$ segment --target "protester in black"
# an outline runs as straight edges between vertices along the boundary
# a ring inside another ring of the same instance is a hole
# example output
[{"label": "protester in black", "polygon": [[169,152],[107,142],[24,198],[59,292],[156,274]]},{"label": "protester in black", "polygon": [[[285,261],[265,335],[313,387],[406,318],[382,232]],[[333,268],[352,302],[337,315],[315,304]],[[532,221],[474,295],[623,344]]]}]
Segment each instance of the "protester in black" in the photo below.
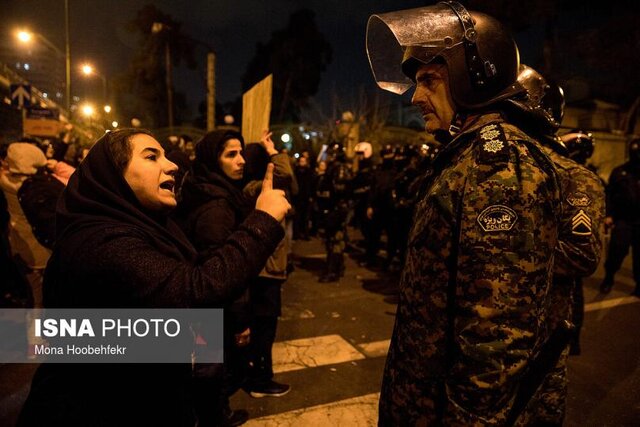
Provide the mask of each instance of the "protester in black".
[{"label": "protester in black", "polygon": [[[147,132],[136,129],[124,129],[105,134],[94,146],[71,179],[58,205],[56,245],[45,274],[44,297],[46,307],[99,308],[179,308],[214,306],[245,291],[247,279],[256,275],[283,236],[279,223],[289,207],[281,192],[272,189],[269,174],[255,209],[221,249],[200,260],[195,250],[175,224],[167,218],[167,212],[177,204],[173,192],[175,165],[167,160],[159,143]],[[193,406],[188,387],[191,371],[191,364],[158,365],[42,364],[35,374],[30,392],[18,422],[18,426],[194,426]]]},{"label": "protester in black", "polygon": [[[244,140],[238,132],[226,130],[208,132],[195,146],[196,155],[192,175],[187,178],[182,189],[182,198],[179,204],[177,217],[185,233],[199,253],[204,256],[222,246],[226,240],[240,225],[250,212],[252,207],[242,192],[244,161],[242,155]],[[250,318],[249,295],[247,290],[237,300],[224,302],[224,364],[198,363],[198,353],[209,351],[204,343],[197,346],[194,374],[194,394],[200,427],[211,426],[237,425],[249,418],[245,410],[230,411],[229,397],[238,390],[244,381],[247,363],[246,352],[250,337]],[[207,342],[207,325],[203,325],[201,333]]]}]

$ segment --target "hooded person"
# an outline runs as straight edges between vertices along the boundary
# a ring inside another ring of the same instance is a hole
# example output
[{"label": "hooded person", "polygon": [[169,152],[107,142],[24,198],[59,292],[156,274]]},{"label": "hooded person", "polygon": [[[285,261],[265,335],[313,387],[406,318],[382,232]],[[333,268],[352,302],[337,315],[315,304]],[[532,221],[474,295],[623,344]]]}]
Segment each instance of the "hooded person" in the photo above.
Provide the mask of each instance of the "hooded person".
[{"label": "hooded person", "polygon": [[[242,293],[249,277],[256,275],[283,236],[279,223],[289,207],[281,192],[271,189],[270,176],[265,181],[265,187],[253,211],[219,250],[199,258],[194,248],[167,214],[176,205],[173,174],[177,167],[165,158],[162,148],[149,132],[138,129],[123,129],[107,133],[98,140],[70,180],[57,207],[57,242],[45,274],[44,291],[45,308],[173,308],[210,307]],[[18,422],[19,426],[151,425],[158,426],[193,426],[195,421],[192,402],[188,388],[192,364],[155,365],[151,364],[43,364],[38,368]]]},{"label": "hooded person", "polygon": [[[200,254],[206,254],[219,248],[238,227],[251,211],[249,200],[242,194],[244,161],[242,154],[244,147],[244,139],[240,133],[229,130],[217,130],[207,133],[196,145],[193,172],[184,182],[177,217],[185,233]],[[224,301],[225,367],[219,364],[198,363],[198,352],[207,351],[206,345],[197,346],[194,370],[194,396],[201,426],[226,424],[233,425],[248,418],[246,411],[230,411],[228,397],[238,390],[244,378],[245,364],[245,352],[249,337],[250,308],[248,290],[234,301]],[[207,342],[207,329],[205,325],[200,332]]]},{"label": "hooded person", "polygon": [[[244,149],[244,140],[239,133],[227,130],[208,132],[195,146],[196,156],[193,167],[193,174],[187,178],[183,186],[182,200],[179,205],[178,212],[180,223],[193,244],[198,251],[208,250],[213,246],[219,246],[239,223],[246,217],[251,210],[251,206],[242,191],[244,185],[243,174],[244,158],[234,171],[225,172],[221,166],[220,157],[224,154],[242,157],[241,153]],[[225,150],[231,140],[235,140],[233,150]],[[216,222],[206,220],[208,215],[215,215]],[[219,209],[212,209],[215,204]]]}]

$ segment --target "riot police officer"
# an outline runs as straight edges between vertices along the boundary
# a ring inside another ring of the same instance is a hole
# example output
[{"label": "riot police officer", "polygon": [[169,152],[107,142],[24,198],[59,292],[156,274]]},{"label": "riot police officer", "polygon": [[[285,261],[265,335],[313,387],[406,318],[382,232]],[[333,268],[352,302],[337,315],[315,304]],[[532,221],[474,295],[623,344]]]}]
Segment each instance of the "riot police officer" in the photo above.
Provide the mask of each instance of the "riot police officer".
[{"label": "riot police officer", "polygon": [[570,132],[561,136],[560,139],[563,142],[567,149],[569,157],[577,163],[582,165],[586,165],[588,160],[590,159],[594,151],[594,139],[593,134],[576,129],[575,129]]},{"label": "riot police officer", "polygon": [[368,200],[373,178],[373,148],[370,142],[362,141],[357,144],[354,148],[355,153],[354,164],[354,176],[352,182],[352,194],[354,205],[353,225],[360,230],[365,242],[369,240],[371,223],[366,214],[368,205]]},{"label": "riot police officer", "polygon": [[640,297],[640,137],[630,140],[629,147],[629,161],[613,169],[611,173],[607,187],[607,209],[606,225],[611,228],[611,235],[608,253],[605,263],[605,276],[599,290],[603,293],[610,292],[614,284],[614,276],[621,266],[624,259],[628,253],[630,246],[632,250],[632,260],[633,274],[636,285],[632,295]]},{"label": "riot police officer", "polygon": [[386,250],[387,256],[385,267],[390,265],[397,250],[397,236],[394,218],[394,208],[392,194],[396,172],[394,165],[395,149],[391,144],[386,144],[380,151],[381,162],[374,171],[368,202],[367,217],[370,221],[370,229],[366,245],[366,266],[371,267],[377,266],[377,255],[380,249],[382,233],[385,232],[387,240]]},{"label": "riot police officer", "polygon": [[347,231],[347,222],[351,192],[351,171],[346,162],[346,154],[343,146],[338,143],[333,143],[328,150],[328,158],[329,164],[326,172],[321,178],[318,184],[316,196],[325,232],[326,265],[324,274],[320,277],[319,282],[336,282],[344,273],[344,252],[346,247]]},{"label": "riot police officer", "polygon": [[413,209],[415,205],[416,193],[414,190],[414,183],[421,174],[420,165],[422,160],[415,146],[404,145],[397,148],[395,161],[397,173],[394,179],[392,194],[392,198],[394,209],[393,215],[394,219],[397,245],[397,257],[390,267],[393,273],[399,270],[404,263],[411,224]]},{"label": "riot police officer", "polygon": [[[594,151],[594,146],[595,142],[592,134],[575,130],[567,134],[560,136],[560,140],[565,144],[568,153],[568,157],[595,174],[596,170],[592,165],[588,165],[587,162],[591,157]],[[577,355],[581,354],[580,341],[580,333],[582,328],[584,317],[584,295],[582,283],[582,277],[575,278],[575,285],[573,295],[573,310],[572,317],[575,328],[574,338],[571,344],[570,351],[570,355]],[[594,175],[600,182],[603,189],[606,183],[598,176]],[[606,209],[606,194],[605,199],[602,204]]]},{"label": "riot police officer", "polygon": [[601,257],[605,201],[604,188],[599,177],[584,166],[572,160],[570,154],[576,155],[575,150],[570,151],[556,135],[563,115],[554,117],[552,104],[558,100],[556,96],[550,101],[545,99],[552,88],[538,72],[522,64],[518,80],[527,90],[526,95],[508,100],[510,116],[520,127],[543,144],[545,152],[553,162],[558,172],[561,194],[560,235],[555,251],[553,286],[550,292],[552,305],[549,311],[550,324],[554,330],[563,327],[564,322],[573,322],[574,328],[560,348],[561,352],[555,363],[555,368],[549,371],[541,382],[539,389],[528,405],[525,415],[531,424],[562,425],[566,408],[567,378],[566,362],[569,353],[580,354],[579,333],[583,318],[584,304],[582,278],[591,275],[597,268]]},{"label": "riot police officer", "polygon": [[519,54],[513,38],[499,22],[489,16],[467,10],[457,2],[447,1],[437,5],[371,16],[367,30],[367,50],[372,70],[380,87],[401,94],[416,84],[412,102],[423,111],[426,132],[449,137],[440,139],[446,143],[421,186],[414,214],[405,264],[400,283],[400,297],[393,334],[385,368],[379,406],[379,425],[498,425],[513,422],[522,414],[520,401],[527,403],[529,396],[520,393],[519,384],[550,341],[551,326],[548,321],[553,253],[558,240],[559,189],[557,172],[538,142],[504,119],[501,102],[525,92],[518,82]]}]

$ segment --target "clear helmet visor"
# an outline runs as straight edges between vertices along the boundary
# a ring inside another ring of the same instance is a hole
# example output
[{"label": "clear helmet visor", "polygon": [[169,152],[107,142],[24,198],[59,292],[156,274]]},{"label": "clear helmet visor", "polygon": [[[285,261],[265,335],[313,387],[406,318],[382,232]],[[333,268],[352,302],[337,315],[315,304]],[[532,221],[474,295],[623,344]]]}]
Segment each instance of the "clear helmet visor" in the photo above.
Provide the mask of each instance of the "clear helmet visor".
[{"label": "clear helmet visor", "polygon": [[368,20],[366,36],[366,47],[370,65],[376,82],[380,88],[398,94],[403,94],[414,84],[413,77],[405,75],[402,68],[402,63],[411,58],[426,64],[447,50],[462,43],[464,37],[463,30],[458,17],[449,6],[442,4],[437,5],[373,15]]}]

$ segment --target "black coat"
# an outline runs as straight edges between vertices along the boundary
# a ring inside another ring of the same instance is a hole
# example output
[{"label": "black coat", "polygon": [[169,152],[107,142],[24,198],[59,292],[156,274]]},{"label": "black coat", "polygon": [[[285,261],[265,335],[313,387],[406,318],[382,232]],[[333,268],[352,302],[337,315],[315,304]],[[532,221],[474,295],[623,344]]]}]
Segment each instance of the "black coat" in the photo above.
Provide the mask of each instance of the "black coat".
[{"label": "black coat", "polygon": [[[201,259],[176,225],[162,216],[143,210],[118,169],[108,148],[110,133],[97,142],[71,179],[58,205],[57,214],[57,242],[46,270],[44,285],[45,307],[151,308],[155,307],[176,308],[217,306],[221,300],[235,297],[244,291],[248,278],[256,276],[283,236],[282,229],[277,221],[264,212],[253,211],[221,248]],[[34,377],[31,390],[20,417],[18,426],[194,426],[194,416],[188,386],[191,370],[188,364],[157,365],[65,364],[42,364]]]},{"label": "black coat", "polygon": [[[237,229],[251,211],[252,207],[241,191],[242,182],[236,183],[226,179],[218,173],[209,171],[205,166],[197,163],[194,168],[194,174],[187,178],[182,188],[182,199],[179,206],[176,218],[181,227],[202,258],[223,246],[228,237]],[[224,301],[225,315],[225,330],[231,330],[235,333],[241,332],[249,326],[250,317],[247,290],[241,296],[231,301]]]}]

